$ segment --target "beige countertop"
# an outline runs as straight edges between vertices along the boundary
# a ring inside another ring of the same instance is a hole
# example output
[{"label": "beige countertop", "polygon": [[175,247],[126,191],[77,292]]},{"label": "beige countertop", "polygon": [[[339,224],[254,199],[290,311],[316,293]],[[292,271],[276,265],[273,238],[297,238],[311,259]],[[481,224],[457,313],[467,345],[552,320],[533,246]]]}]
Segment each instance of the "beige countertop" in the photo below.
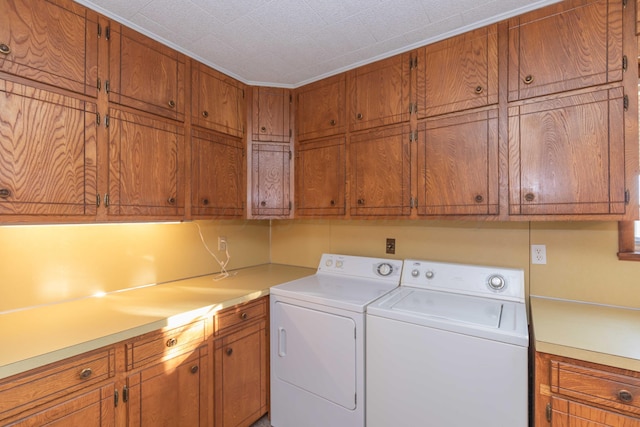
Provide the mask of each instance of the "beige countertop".
[{"label": "beige countertop", "polygon": [[568,357],[636,371],[640,371],[640,309],[611,306],[531,296],[530,302],[534,341],[536,351]]},{"label": "beige countertop", "polygon": [[221,309],[267,295],[271,286],[279,284],[315,273],[315,269],[274,264],[257,266],[231,271],[229,277],[219,280],[217,275],[210,275],[111,293],[100,297],[92,297],[13,312],[0,315],[0,330],[2,334],[2,345],[0,349],[0,379],[37,367],[108,345],[168,326],[182,324],[189,319],[211,314]]}]

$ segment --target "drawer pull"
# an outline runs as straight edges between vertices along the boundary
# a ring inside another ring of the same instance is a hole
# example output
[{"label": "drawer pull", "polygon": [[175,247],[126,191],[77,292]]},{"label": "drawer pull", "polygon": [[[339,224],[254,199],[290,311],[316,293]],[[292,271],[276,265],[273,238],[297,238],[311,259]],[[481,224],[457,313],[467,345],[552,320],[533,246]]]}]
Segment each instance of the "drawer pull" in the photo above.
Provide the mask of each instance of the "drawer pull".
[{"label": "drawer pull", "polygon": [[0,198],[8,198],[12,196],[11,190],[5,188],[1,188],[3,189],[0,189]]},{"label": "drawer pull", "polygon": [[198,372],[199,368],[199,366],[198,365],[194,365],[190,368],[190,372],[193,374],[196,374]]},{"label": "drawer pull", "polygon": [[231,356],[233,352],[233,349],[231,348],[227,348],[226,352],[227,356]]},{"label": "drawer pull", "polygon": [[528,75],[523,79],[524,83],[528,85],[532,83],[533,83],[534,79],[532,75]]},{"label": "drawer pull", "polygon": [[524,198],[525,198],[526,201],[531,202],[535,200],[535,195],[532,193],[527,193]]},{"label": "drawer pull", "polygon": [[172,347],[176,345],[178,341],[177,340],[176,338],[171,338],[167,340],[166,345],[168,347]]},{"label": "drawer pull", "polygon": [[6,55],[8,55],[11,51],[10,47],[7,45],[3,43],[1,44],[0,45],[0,53]]},{"label": "drawer pull", "polygon": [[84,380],[84,379],[88,379],[92,374],[92,369],[90,368],[84,368],[80,373],[80,378]]},{"label": "drawer pull", "polygon": [[170,108],[174,108],[176,105],[175,101],[174,100],[170,100],[168,103],[168,104]]},{"label": "drawer pull", "polygon": [[477,86],[475,89],[475,93],[478,94],[482,94],[484,89],[483,88],[482,86]]},{"label": "drawer pull", "polygon": [[248,318],[248,314],[245,312],[244,312],[240,314],[240,318],[243,320],[246,320]]},{"label": "drawer pull", "polygon": [[336,124],[336,120],[335,119],[331,119],[330,121],[330,125],[333,126],[337,125]]},{"label": "drawer pull", "polygon": [[624,389],[617,392],[617,396],[620,401],[627,403],[629,403],[633,401],[633,395],[627,390],[624,390]]},{"label": "drawer pull", "polygon": [[202,112],[202,116],[205,118],[208,118],[209,116],[208,110],[207,112],[206,110]]}]

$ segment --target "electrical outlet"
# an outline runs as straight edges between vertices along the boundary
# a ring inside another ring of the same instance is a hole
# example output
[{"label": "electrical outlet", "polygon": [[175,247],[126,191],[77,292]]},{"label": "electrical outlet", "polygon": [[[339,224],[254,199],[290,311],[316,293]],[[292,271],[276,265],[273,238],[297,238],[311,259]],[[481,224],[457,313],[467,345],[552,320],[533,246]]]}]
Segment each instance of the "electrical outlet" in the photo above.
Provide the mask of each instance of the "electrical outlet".
[{"label": "electrical outlet", "polygon": [[387,238],[386,241],[386,253],[389,254],[395,254],[395,239],[393,238]]},{"label": "electrical outlet", "polygon": [[225,251],[227,248],[227,241],[226,237],[222,236],[218,236],[218,250],[221,251]]},{"label": "electrical outlet", "polygon": [[531,245],[531,260],[532,264],[547,264],[546,245]]}]

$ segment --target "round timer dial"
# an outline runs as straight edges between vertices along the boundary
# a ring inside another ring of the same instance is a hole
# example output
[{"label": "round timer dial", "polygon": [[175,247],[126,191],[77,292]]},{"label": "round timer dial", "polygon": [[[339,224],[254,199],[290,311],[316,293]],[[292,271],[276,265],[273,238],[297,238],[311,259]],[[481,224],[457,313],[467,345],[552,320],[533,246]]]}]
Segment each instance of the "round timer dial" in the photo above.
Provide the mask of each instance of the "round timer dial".
[{"label": "round timer dial", "polygon": [[393,267],[391,264],[387,263],[380,263],[377,267],[377,273],[382,276],[389,276],[393,271]]}]

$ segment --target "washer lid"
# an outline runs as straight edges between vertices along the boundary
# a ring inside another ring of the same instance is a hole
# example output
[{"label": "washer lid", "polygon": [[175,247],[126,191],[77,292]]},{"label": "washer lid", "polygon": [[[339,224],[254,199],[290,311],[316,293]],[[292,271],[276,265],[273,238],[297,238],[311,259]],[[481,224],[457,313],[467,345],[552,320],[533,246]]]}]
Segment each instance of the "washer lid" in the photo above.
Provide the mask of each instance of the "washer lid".
[{"label": "washer lid", "polygon": [[365,306],[397,287],[399,283],[386,281],[366,279],[354,277],[347,277],[330,274],[316,273],[316,274],[275,286],[270,288],[270,294],[276,296],[284,296],[302,301],[310,302],[357,312],[364,312]]}]

